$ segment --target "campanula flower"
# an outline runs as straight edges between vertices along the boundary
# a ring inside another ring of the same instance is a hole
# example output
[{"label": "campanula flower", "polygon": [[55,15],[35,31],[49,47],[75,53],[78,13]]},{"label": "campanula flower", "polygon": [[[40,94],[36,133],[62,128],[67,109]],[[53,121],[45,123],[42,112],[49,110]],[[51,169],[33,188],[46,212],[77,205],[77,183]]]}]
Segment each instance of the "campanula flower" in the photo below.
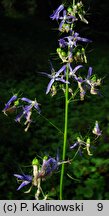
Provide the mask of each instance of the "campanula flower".
[{"label": "campanula flower", "polygon": [[67,14],[66,10],[63,10],[63,16],[60,16],[59,19],[62,20],[59,26],[59,30],[62,31],[63,30],[63,26],[65,23],[69,24],[73,23],[76,19],[75,17],[71,15],[67,15]]},{"label": "campanula flower", "polygon": [[62,3],[53,13],[50,17],[52,20],[56,20],[54,19],[58,20],[59,18],[60,12],[64,9],[64,5]]},{"label": "campanula flower", "polygon": [[23,97],[22,99],[21,97],[21,100],[28,103],[30,105],[26,105],[22,107],[22,111],[19,113],[15,119],[16,122],[20,122],[22,120],[20,119],[24,117],[26,120],[24,124],[28,126],[25,128],[25,131],[27,131],[32,121],[31,118],[32,113],[32,109],[34,108],[38,111],[39,115],[41,111],[40,110],[39,105],[36,100],[33,101],[27,98]]},{"label": "campanula flower", "polygon": [[[23,97],[22,99],[21,97],[21,100],[26,102],[29,103],[31,108],[33,108],[34,107],[38,112],[40,115],[41,109],[40,111],[39,105],[36,100],[33,101],[27,98]],[[29,106],[25,107],[30,110]]]},{"label": "campanula flower", "polygon": [[64,163],[68,163],[71,161],[67,160],[69,161],[59,161],[59,153],[57,150],[57,153],[56,158],[48,157],[49,156],[44,156],[42,165],[40,170],[39,171],[38,178],[40,178],[44,179],[49,176],[50,176],[56,171],[57,171],[59,166]]},{"label": "campanula flower", "polygon": [[66,69],[66,65],[63,65],[59,71],[57,72],[56,73],[53,67],[51,69],[51,74],[46,73],[44,72],[40,72],[45,75],[51,79],[49,83],[48,84],[46,92],[47,95],[49,93],[52,86],[55,81],[59,81],[65,83],[69,83],[64,79],[64,75],[60,76],[60,75],[63,71],[65,74]]},{"label": "campanula flower", "polygon": [[43,163],[39,172],[38,177],[38,178],[42,178],[43,179],[47,177],[48,176],[52,175],[53,172],[57,170],[58,166],[58,160],[56,160],[56,159],[51,157],[49,158],[48,159],[46,155],[43,159]]},{"label": "campanula flower", "polygon": [[87,42],[86,43],[92,42],[92,41],[86,38],[79,37],[79,33],[72,31],[72,35],[70,36],[64,37],[64,38],[59,40],[59,45],[62,47],[68,46],[68,47],[72,48],[77,46],[77,41]]},{"label": "campanula flower", "polygon": [[79,69],[83,67],[84,66],[80,65],[76,66],[73,70],[70,63],[69,65],[68,63],[69,67],[69,72],[70,70],[69,75],[69,77],[74,77],[75,78],[76,77],[77,78],[76,74],[75,74]]},{"label": "campanula flower", "polygon": [[102,132],[99,127],[98,121],[96,121],[95,124],[94,128],[92,132],[94,134],[98,136],[101,136]]},{"label": "campanula flower", "polygon": [[22,182],[18,188],[17,190],[19,190],[23,187],[31,183],[32,183],[32,176],[31,175],[27,175],[23,174],[22,175],[16,174],[13,175],[16,177],[18,177],[16,178],[22,181]]},{"label": "campanula flower", "polygon": [[4,110],[3,108],[3,112],[6,116],[7,115],[6,112],[11,108],[15,109],[14,108],[16,107],[15,104],[13,106],[12,103],[13,103],[17,100],[17,94],[15,94],[15,96],[14,94],[6,104]]}]

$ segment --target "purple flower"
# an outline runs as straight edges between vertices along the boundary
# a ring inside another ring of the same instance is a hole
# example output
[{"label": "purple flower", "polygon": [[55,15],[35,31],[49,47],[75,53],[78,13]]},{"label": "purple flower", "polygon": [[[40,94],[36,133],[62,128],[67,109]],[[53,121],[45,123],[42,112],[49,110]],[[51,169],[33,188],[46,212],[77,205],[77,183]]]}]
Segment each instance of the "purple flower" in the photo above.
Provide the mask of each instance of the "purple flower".
[{"label": "purple flower", "polygon": [[14,94],[6,104],[4,109],[3,110],[3,111],[5,115],[7,110],[8,111],[9,107],[10,109],[11,104],[17,100],[17,94],[15,94],[15,96]]},{"label": "purple flower", "polygon": [[43,160],[43,162],[40,172],[39,170],[38,178],[42,178],[42,179],[48,176],[52,175],[52,173],[58,169],[59,163],[59,158],[57,157],[56,159],[51,157],[50,157],[47,159],[46,155]]},{"label": "purple flower", "polygon": [[23,116],[26,120],[24,124],[28,126],[27,127],[26,126],[25,131],[27,131],[32,121],[31,118],[32,113],[32,109],[34,108],[38,111],[39,115],[41,111],[40,110],[39,105],[36,100],[33,101],[27,98],[24,97],[20,99],[23,101],[29,103],[29,105],[22,106],[22,110],[17,116],[15,119],[16,122],[20,122],[21,118],[23,118]]},{"label": "purple flower", "polygon": [[53,13],[50,17],[52,20],[56,20],[54,19],[58,20],[59,19],[59,15],[62,10],[64,9],[64,5],[62,3]]},{"label": "purple flower", "polygon": [[76,142],[71,146],[70,147],[71,150],[75,148],[75,147],[79,145],[79,142],[78,141]]},{"label": "purple flower", "polygon": [[69,76],[71,77],[75,77],[73,78],[77,79],[77,76],[75,74],[79,69],[83,67],[84,66],[80,65],[76,66],[73,70],[70,64],[69,65],[69,69],[70,71]]},{"label": "purple flower", "polygon": [[88,42],[86,43],[92,42],[92,41],[86,38],[79,37],[79,34],[78,33],[73,31],[72,34],[72,36],[70,36],[64,37],[64,38],[59,40],[59,45],[62,47],[68,46],[68,47],[72,48],[77,46],[76,42],[77,44],[77,41]]},{"label": "purple flower", "polygon": [[13,175],[18,178],[18,179],[22,181],[22,182],[18,188],[17,190],[19,190],[23,187],[31,183],[32,181],[32,176],[23,174],[22,175],[16,174]]},{"label": "purple flower", "polygon": [[48,84],[46,92],[47,95],[49,93],[52,86],[55,81],[59,81],[65,83],[70,83],[68,82],[64,79],[64,75],[63,74],[60,78],[59,76],[63,71],[65,74],[66,69],[66,65],[62,66],[62,68],[57,72],[56,73],[53,67],[51,69],[51,74],[46,73],[44,72],[40,72],[45,75],[51,79],[49,83]]},{"label": "purple flower", "polygon": [[59,26],[59,30],[61,31],[63,26],[65,22],[69,24],[73,23],[76,19],[75,17],[71,15],[67,15],[66,10],[63,11],[63,16],[60,16],[59,19],[62,20]]},{"label": "purple flower", "polygon": [[25,110],[29,110],[33,108],[34,107],[38,112],[40,115],[41,109],[40,111],[39,105],[36,100],[33,101],[27,98],[23,97],[22,99],[21,97],[21,100],[26,102],[30,104],[31,105],[25,106]]}]

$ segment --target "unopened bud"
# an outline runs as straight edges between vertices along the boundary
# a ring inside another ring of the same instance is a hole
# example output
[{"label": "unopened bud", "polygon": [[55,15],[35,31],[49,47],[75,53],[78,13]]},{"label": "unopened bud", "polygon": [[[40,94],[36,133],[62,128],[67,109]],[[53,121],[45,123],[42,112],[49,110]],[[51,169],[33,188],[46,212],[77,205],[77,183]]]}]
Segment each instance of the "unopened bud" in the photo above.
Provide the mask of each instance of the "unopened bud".
[{"label": "unopened bud", "polygon": [[37,165],[38,167],[39,163],[39,162],[37,158],[34,158],[32,162],[32,165]]}]

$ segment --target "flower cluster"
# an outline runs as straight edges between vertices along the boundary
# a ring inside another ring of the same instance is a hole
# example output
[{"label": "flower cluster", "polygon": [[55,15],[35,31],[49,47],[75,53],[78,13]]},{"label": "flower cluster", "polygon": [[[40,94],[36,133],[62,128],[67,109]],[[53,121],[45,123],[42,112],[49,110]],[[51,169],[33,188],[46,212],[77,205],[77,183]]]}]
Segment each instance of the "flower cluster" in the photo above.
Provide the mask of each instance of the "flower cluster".
[{"label": "flower cluster", "polygon": [[[27,131],[32,121],[31,114],[32,116],[33,109],[38,110],[36,111],[40,114],[41,111],[38,103],[36,100],[36,99],[33,101],[29,99],[24,97],[20,98],[19,99],[16,93],[15,96],[14,94],[6,104],[4,110],[3,108],[3,112],[6,116],[7,115],[11,112],[18,111],[19,109],[19,114],[15,117],[15,121],[20,123],[22,118],[26,119],[25,120],[24,125],[26,125],[25,131]],[[27,104],[24,104],[25,102]],[[24,103],[22,103],[23,101]]]},{"label": "flower cluster", "polygon": [[[73,80],[77,82],[79,91],[80,91],[80,100],[83,100],[87,90],[89,89],[91,94],[98,94],[99,92],[97,88],[95,88],[101,84],[101,79],[96,79],[94,74],[92,77],[92,67],[89,67],[88,72],[88,74],[86,78],[82,78],[82,76],[78,75],[78,69],[85,67],[80,63],[87,63],[87,58],[85,53],[85,49],[80,42],[83,43],[88,43],[92,42],[91,40],[84,37],[81,37],[78,33],[74,31],[75,23],[79,19],[84,22],[87,23],[89,22],[85,19],[85,13],[82,2],[78,2],[78,3],[67,8],[62,4],[56,9],[50,17],[53,20],[60,22],[59,25],[59,29],[63,34],[64,32],[64,37],[59,39],[59,46],[57,49],[57,53],[62,62],[63,66],[56,73],[51,63],[51,74],[46,73],[42,72],[43,75],[45,75],[50,78],[50,83],[49,81],[46,92],[47,95],[50,91],[52,96],[54,96],[57,92],[56,87],[57,89],[57,81],[70,84],[72,83],[72,81],[70,82],[69,78],[73,78]],[[59,85],[60,88],[64,90],[63,85]],[[79,63],[80,64],[74,67],[75,63]],[[67,69],[68,71],[68,77],[66,80]],[[65,37],[65,33],[67,34]]]},{"label": "flower cluster", "polygon": [[18,174],[14,174],[15,177],[20,181],[21,181],[21,183],[19,187],[16,189],[19,190],[28,185],[29,184],[31,184],[30,188],[26,193],[30,192],[33,186],[37,187],[37,191],[35,195],[36,199],[39,199],[39,196],[41,192],[41,180],[43,181],[47,179],[47,177],[51,176],[54,173],[58,170],[59,166],[63,163],[69,163],[69,161],[64,161],[60,162],[59,159],[59,155],[57,154],[56,158],[54,158],[46,156],[43,157],[42,163],[40,166],[39,160],[36,158],[33,159],[32,163],[33,171],[33,175]]}]

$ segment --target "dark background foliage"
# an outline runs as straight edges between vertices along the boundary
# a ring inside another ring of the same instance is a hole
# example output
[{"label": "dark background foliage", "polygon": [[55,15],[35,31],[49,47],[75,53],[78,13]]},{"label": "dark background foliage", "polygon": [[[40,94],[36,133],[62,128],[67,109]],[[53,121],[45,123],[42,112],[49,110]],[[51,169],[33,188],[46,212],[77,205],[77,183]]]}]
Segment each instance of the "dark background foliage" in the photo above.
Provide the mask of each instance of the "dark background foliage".
[{"label": "dark background foliage", "polygon": [[[48,17],[53,11],[62,1],[50,0],[1,0],[0,3],[0,92],[1,90],[0,110],[2,110],[6,102],[14,93],[19,92],[24,96],[32,99],[36,98],[41,105],[42,113],[56,124],[58,127],[63,128],[64,118],[64,100],[59,96],[52,98],[45,95],[45,92],[48,80],[44,77],[40,77],[37,72],[42,71],[49,71],[49,59],[53,57],[57,46],[58,32],[56,31],[57,25],[55,21],[53,23]],[[99,120],[102,130],[102,136],[92,150],[93,156],[88,158],[86,154],[82,158],[78,155],[71,165],[66,165],[66,173],[72,176],[71,180],[66,174],[65,179],[65,184],[64,199],[109,199],[109,186],[108,182],[109,176],[108,172],[109,162],[109,102],[109,68],[109,6],[108,0],[90,0],[84,2],[89,22],[88,26],[83,24],[78,27],[78,31],[92,39],[93,43],[89,46],[87,54],[88,56],[88,65],[93,66],[94,70],[98,77],[103,78],[101,92],[101,96],[92,96],[88,95],[85,101],[76,103],[70,105],[69,116],[69,144],[73,143],[78,132],[84,135],[90,131],[94,124],[95,120]],[[0,117],[1,126],[0,135],[0,159],[1,157],[0,166],[0,199],[34,199],[34,193],[26,195],[21,191],[17,192],[16,189],[18,185],[12,173],[21,173],[23,172],[31,174],[31,160],[37,155],[42,156],[47,153],[54,157],[58,146],[61,153],[62,139],[60,134],[42,118],[39,118],[35,113],[35,123],[31,126],[29,131],[25,134],[23,125],[15,124],[12,114],[7,117],[1,112]],[[57,195],[59,191],[59,178],[60,172],[58,172],[42,183],[43,187],[46,192],[50,191],[52,198],[57,199]],[[74,153],[68,150],[67,158],[73,157]],[[57,62],[53,64],[58,68]]]}]

